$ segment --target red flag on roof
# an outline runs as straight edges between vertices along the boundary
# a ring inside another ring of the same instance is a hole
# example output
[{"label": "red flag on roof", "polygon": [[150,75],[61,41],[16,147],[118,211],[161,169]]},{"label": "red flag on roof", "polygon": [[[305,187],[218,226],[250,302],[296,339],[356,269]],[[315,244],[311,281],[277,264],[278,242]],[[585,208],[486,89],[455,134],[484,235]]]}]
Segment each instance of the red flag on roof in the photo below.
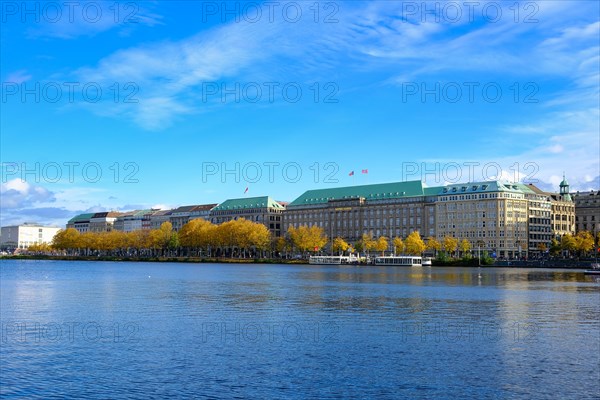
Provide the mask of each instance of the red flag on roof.
[{"label": "red flag on roof", "polygon": [[362,174],[368,174],[368,169],[362,169]]}]

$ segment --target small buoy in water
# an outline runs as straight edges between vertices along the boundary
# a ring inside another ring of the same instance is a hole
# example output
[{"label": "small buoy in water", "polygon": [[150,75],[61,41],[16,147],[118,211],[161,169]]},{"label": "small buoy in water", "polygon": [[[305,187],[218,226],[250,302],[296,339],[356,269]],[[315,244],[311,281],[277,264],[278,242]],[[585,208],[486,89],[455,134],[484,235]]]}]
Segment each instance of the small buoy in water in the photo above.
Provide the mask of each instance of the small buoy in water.
[{"label": "small buoy in water", "polygon": [[151,278],[150,274],[148,277],[149,278]]}]

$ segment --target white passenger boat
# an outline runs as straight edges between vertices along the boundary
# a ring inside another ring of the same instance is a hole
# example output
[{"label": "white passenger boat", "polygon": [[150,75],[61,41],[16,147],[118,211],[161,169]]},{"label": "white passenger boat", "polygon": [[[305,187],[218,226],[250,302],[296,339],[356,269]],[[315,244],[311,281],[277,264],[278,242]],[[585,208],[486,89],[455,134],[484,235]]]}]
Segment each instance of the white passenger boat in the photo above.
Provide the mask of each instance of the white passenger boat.
[{"label": "white passenger boat", "polygon": [[428,257],[423,257],[422,260],[422,265],[425,266],[432,266],[432,258]]},{"label": "white passenger boat", "polygon": [[589,275],[600,275],[600,264],[596,263],[592,263],[594,264],[591,264],[591,269],[585,270],[584,274]]},{"label": "white passenger boat", "polygon": [[309,256],[309,264],[326,265],[356,264],[359,260],[356,256],[350,255],[352,256]]},{"label": "white passenger boat", "polygon": [[383,256],[375,258],[375,265],[388,266],[403,266],[418,267],[422,266],[422,257],[416,256]]}]

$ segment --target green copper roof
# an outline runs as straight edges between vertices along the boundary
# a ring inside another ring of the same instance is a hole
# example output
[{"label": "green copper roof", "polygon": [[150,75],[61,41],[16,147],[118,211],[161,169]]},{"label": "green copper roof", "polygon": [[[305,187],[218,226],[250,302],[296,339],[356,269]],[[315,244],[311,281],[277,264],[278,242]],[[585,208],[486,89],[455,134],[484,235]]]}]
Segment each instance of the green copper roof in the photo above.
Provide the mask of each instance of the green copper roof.
[{"label": "green copper roof", "polygon": [[568,181],[566,179],[565,175],[563,175],[563,180],[560,182],[559,186],[562,187],[569,186]]},{"label": "green copper roof", "polygon": [[243,198],[233,199],[229,199],[215,207],[212,211],[227,211],[248,209],[259,208],[267,208],[284,209],[284,207],[280,204],[268,196],[260,196],[262,197]]},{"label": "green copper roof", "polygon": [[92,218],[95,213],[83,213],[85,214],[81,214],[74,217],[69,220],[68,223],[74,223],[82,221],[88,221]]},{"label": "green copper roof", "polygon": [[436,188],[440,191],[436,194],[441,195],[448,195],[471,194],[479,193],[502,192],[510,192],[531,194],[536,193],[526,185],[521,183],[514,183],[494,181],[486,181],[482,182],[474,182],[453,184]]},{"label": "green copper roof", "polygon": [[326,203],[330,200],[342,200],[362,197],[368,200],[379,200],[420,196],[424,196],[424,190],[421,181],[409,181],[403,182],[354,186],[326,189],[309,190],[293,201],[288,207],[307,205],[321,204]]},{"label": "green copper roof", "polygon": [[350,199],[364,197],[367,201],[393,199],[409,197],[451,195],[498,192],[535,193],[528,186],[520,183],[506,183],[494,181],[462,183],[443,186],[429,187],[423,187],[422,181],[410,181],[406,182],[402,182],[356,186],[326,189],[310,190],[306,192],[291,203],[289,207],[305,205],[323,204],[331,200],[337,200]]},{"label": "green copper roof", "polygon": [[443,187],[439,187],[424,187],[423,190],[425,196],[434,196],[439,194]]}]

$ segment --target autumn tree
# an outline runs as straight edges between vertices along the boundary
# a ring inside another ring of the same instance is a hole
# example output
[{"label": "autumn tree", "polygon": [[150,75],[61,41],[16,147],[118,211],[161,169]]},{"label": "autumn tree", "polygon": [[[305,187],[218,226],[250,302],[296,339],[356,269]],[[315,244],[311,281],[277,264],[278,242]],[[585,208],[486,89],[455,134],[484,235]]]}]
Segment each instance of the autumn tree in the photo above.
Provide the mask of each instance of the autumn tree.
[{"label": "autumn tree", "polygon": [[264,251],[268,249],[271,238],[271,234],[269,230],[265,225],[258,223],[247,221],[250,223],[249,228],[249,244],[255,251],[258,250],[264,253]]},{"label": "autumn tree", "polygon": [[465,238],[461,240],[459,245],[459,249],[463,255],[464,256],[469,254],[468,252],[470,251],[472,246],[471,245],[470,241]]},{"label": "autumn tree", "polygon": [[59,250],[64,250],[68,252],[68,254],[72,254],[72,251],[78,247],[78,243],[80,235],[79,231],[73,228],[69,228],[65,230],[59,230],[53,238],[52,243],[52,247]]},{"label": "autumn tree", "polygon": [[396,254],[403,254],[405,249],[405,245],[403,240],[399,237],[395,237],[393,240],[393,244],[394,248]]},{"label": "autumn tree", "polygon": [[406,248],[406,252],[411,255],[418,255],[422,254],[425,250],[426,246],[421,237],[418,231],[413,231],[407,236],[405,243]]},{"label": "autumn tree", "polygon": [[381,252],[383,256],[385,252],[385,250],[387,250],[389,245],[388,240],[385,236],[380,236],[375,243],[374,248],[376,251]]},{"label": "autumn tree", "polygon": [[434,237],[430,235],[427,239],[426,248],[433,251],[436,253],[441,250],[442,246],[440,242]]},{"label": "autumn tree", "polygon": [[537,249],[542,253],[545,253],[547,249],[547,247],[545,243],[540,243],[537,245]]},{"label": "autumn tree", "polygon": [[568,234],[564,234],[561,239],[560,244],[561,249],[569,252],[569,254],[577,249],[577,244],[575,239],[572,235]]},{"label": "autumn tree", "polygon": [[286,258],[287,258],[287,254],[291,249],[291,244],[289,239],[284,236],[280,236],[280,237],[273,239],[273,247],[275,252],[280,253],[285,253]]},{"label": "autumn tree", "polygon": [[302,225],[297,228],[291,227],[288,230],[288,234],[295,247],[302,252],[313,251],[317,251],[323,247],[327,242],[327,238],[322,228],[315,225],[309,227]]},{"label": "autumn tree", "polygon": [[44,242],[40,243],[35,243],[31,245],[27,248],[27,251],[33,253],[47,253],[51,251],[51,246],[47,243]]},{"label": "autumn tree", "polygon": [[354,243],[354,250],[359,253],[362,253],[364,250],[364,246],[361,240],[359,240]]},{"label": "autumn tree", "polygon": [[592,234],[588,231],[581,231],[577,233],[574,239],[575,241],[575,246],[576,250],[580,252],[580,254],[586,253],[593,249],[594,249],[594,238]]},{"label": "autumn tree", "polygon": [[373,238],[371,232],[367,233],[369,234],[365,233],[363,234],[361,240],[364,251],[368,253],[376,249],[376,242]]},{"label": "autumn tree", "polygon": [[333,240],[332,244],[332,248],[333,252],[341,254],[345,252],[350,247],[348,243],[342,238],[341,237],[337,237]]},{"label": "autumn tree", "polygon": [[455,238],[451,236],[445,236],[442,242],[442,246],[444,250],[445,251],[449,254],[452,255],[456,250],[458,246],[458,240]]},{"label": "autumn tree", "polygon": [[553,256],[557,256],[560,253],[561,249],[561,245],[559,241],[557,239],[553,238],[551,241],[550,252]]}]

